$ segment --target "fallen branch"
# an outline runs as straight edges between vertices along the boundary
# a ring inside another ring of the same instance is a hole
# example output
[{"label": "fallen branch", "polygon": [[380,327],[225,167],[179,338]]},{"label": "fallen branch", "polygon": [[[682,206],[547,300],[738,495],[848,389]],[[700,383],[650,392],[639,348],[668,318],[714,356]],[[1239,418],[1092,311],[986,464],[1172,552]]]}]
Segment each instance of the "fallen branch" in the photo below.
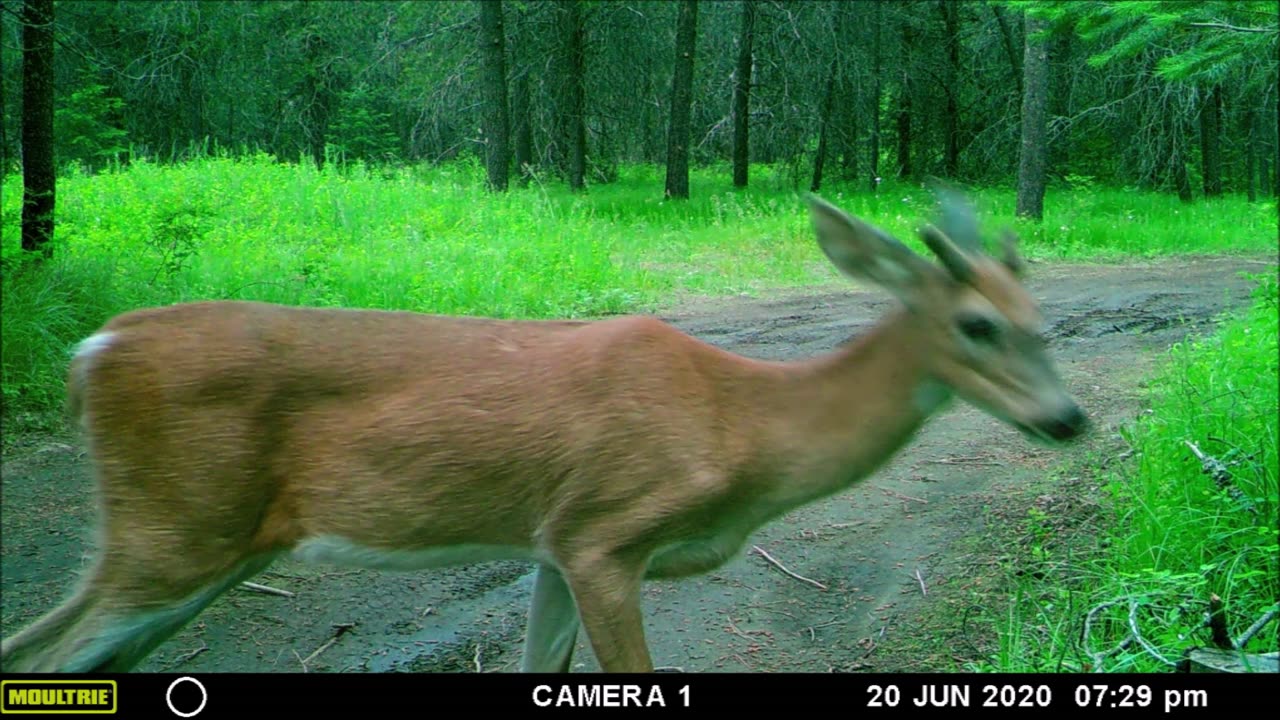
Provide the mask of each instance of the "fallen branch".
[{"label": "fallen branch", "polygon": [[1257,632],[1280,613],[1280,601],[1274,605],[1256,621],[1235,641],[1234,649],[1242,649]]},{"label": "fallen branch", "polygon": [[1089,639],[1094,618],[1096,614],[1119,603],[1115,601],[1107,601],[1096,606],[1087,613],[1082,634],[1082,643],[1084,651],[1091,658],[1093,669],[1097,672],[1102,672],[1103,661],[1110,657],[1119,653],[1128,648],[1135,638],[1131,633],[1109,650],[1102,652],[1092,652],[1089,647]]},{"label": "fallen branch", "polygon": [[334,644],[346,631],[354,627],[354,623],[345,623],[333,625],[335,631],[333,637],[314,651],[305,659],[300,659],[305,672],[310,661],[311,661]]},{"label": "fallen branch", "polygon": [[176,659],[175,664],[180,665],[185,663],[209,649],[206,643],[202,639],[202,644],[200,647],[186,653]]},{"label": "fallen branch", "polygon": [[1131,601],[1128,620],[1131,633],[1133,637],[1143,648],[1150,655],[1166,665],[1173,667],[1177,667],[1177,663],[1172,662],[1165,658],[1141,636],[1137,626],[1137,611],[1140,604],[1136,601]]},{"label": "fallen branch", "polygon": [[863,654],[862,659],[868,658],[873,651],[878,647],[878,640],[882,638],[888,626],[882,626],[879,634],[876,638],[868,637],[858,643],[860,645],[867,642],[867,651]]},{"label": "fallen branch", "polygon": [[925,460],[925,463],[950,465],[965,464],[988,466],[999,466],[1003,463],[992,461],[988,458],[980,456],[967,457],[965,456],[954,456],[946,458]]},{"label": "fallen branch", "polygon": [[731,617],[727,617],[730,632],[739,636],[751,642],[752,638],[747,635],[736,626]]},{"label": "fallen branch", "polygon": [[846,621],[840,620],[832,620],[827,622],[806,628],[810,634],[812,642],[816,642],[816,635],[815,631],[816,629],[834,625],[841,625],[846,623]]},{"label": "fallen branch", "polygon": [[796,619],[795,615],[784,611],[761,606],[762,605],[748,605],[747,607],[751,609],[767,612],[783,615],[793,619],[794,620]]},{"label": "fallen branch", "polygon": [[918,502],[924,504],[928,504],[928,500],[921,499],[906,495],[890,489],[881,487],[880,489],[887,494],[906,500]]},{"label": "fallen branch", "polygon": [[795,579],[812,585],[824,591],[828,589],[825,585],[819,582],[792,572],[757,545],[753,545],[753,550],[784,573]]},{"label": "fallen branch", "polygon": [[478,642],[475,647],[475,653],[473,658],[474,666],[475,664],[476,673],[482,673],[482,666],[480,657],[481,655],[481,646]]},{"label": "fallen branch", "polygon": [[1258,511],[1252,502],[1242,490],[1232,482],[1232,476],[1226,464],[1214,456],[1206,454],[1193,442],[1184,439],[1184,444],[1186,444],[1201,462],[1202,473],[1211,476],[1217,486],[1238,502],[1245,511],[1256,515]]},{"label": "fallen branch", "polygon": [[246,581],[241,583],[241,587],[244,589],[265,594],[269,594],[292,598],[296,595],[293,592],[279,589],[251,582]]},{"label": "fallen branch", "polygon": [[927,592],[925,584],[919,569],[917,568],[915,572],[915,576],[919,583],[922,591],[922,595],[927,596]]}]

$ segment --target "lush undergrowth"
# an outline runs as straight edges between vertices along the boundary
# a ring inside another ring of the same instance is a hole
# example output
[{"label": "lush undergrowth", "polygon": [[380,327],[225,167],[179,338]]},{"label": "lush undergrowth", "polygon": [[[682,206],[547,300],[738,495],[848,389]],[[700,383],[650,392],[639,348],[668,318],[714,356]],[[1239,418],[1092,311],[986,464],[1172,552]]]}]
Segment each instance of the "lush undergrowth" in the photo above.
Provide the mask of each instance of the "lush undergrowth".
[{"label": "lush undergrowth", "polygon": [[[655,309],[683,294],[747,293],[772,286],[812,284],[840,280],[814,245],[799,187],[783,172],[754,167],[750,189],[734,190],[725,168],[693,172],[689,202],[663,201],[661,168],[624,167],[617,181],[576,195],[555,184],[538,183],[494,197],[484,190],[482,170],[473,164],[377,171],[279,164],[264,156],[243,159],[207,158],[172,167],[136,162],[124,171],[60,179],[54,259],[38,269],[20,262],[20,177],[7,177],[3,199],[3,351],[0,381],[6,423],[36,424],[60,403],[68,347],[115,313],[142,306],[211,298],[256,299],[294,304],[355,306],[512,317],[588,316]],[[1025,253],[1034,258],[1102,259],[1184,252],[1254,251],[1267,248],[1276,235],[1275,204],[1250,204],[1236,197],[1185,205],[1166,195],[1088,188],[1056,188],[1049,192],[1043,226],[1013,219],[1014,193],[1001,188],[973,191],[985,221],[1022,230]],[[895,233],[920,250],[912,229],[929,213],[929,197],[921,187],[885,183],[875,195],[853,184],[825,186],[823,196]]]},{"label": "lush undergrowth", "polygon": [[[1103,475],[1099,536],[1084,539],[1084,549],[1047,531],[1018,570],[998,653],[982,669],[1009,672],[1054,671],[1156,672],[1170,670],[1189,647],[1213,645],[1204,617],[1215,594],[1220,600],[1228,636],[1236,641],[1280,599],[1277,493],[1278,304],[1276,275],[1260,277],[1251,308],[1226,319],[1213,335],[1193,337],[1171,348],[1165,367],[1148,384],[1149,410],[1125,433],[1133,455]],[[1242,647],[1251,654],[1277,651],[1275,626],[1266,626]],[[1052,527],[1049,517],[1032,516],[1029,529]],[[1227,472],[1217,476],[1202,471],[1205,460]]]}]

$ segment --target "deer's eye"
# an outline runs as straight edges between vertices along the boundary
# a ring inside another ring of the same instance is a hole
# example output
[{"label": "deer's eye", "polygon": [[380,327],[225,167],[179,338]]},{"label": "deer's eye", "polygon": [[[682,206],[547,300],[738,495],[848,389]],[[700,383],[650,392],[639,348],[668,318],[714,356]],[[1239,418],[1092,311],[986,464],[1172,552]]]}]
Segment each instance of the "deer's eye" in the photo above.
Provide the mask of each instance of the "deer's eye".
[{"label": "deer's eye", "polygon": [[998,334],[998,327],[993,321],[986,317],[974,315],[960,318],[957,323],[960,330],[969,339],[981,342],[993,342]]}]

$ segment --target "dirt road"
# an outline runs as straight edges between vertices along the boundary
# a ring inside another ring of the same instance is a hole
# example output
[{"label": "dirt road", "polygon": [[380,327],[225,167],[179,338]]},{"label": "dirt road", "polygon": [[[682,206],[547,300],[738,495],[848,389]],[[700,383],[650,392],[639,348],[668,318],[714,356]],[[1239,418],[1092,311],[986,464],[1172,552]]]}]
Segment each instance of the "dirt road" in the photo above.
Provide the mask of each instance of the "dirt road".
[{"label": "dirt road", "polygon": [[[648,634],[657,663],[693,672],[746,671],[786,672],[947,670],[967,658],[964,647],[941,648],[942,636],[915,621],[921,612],[955,592],[980,593],[993,555],[1004,550],[965,544],[991,523],[1024,516],[1031,502],[1053,507],[1055,492],[1066,492],[1052,471],[1065,462],[1117,446],[1115,428],[1141,411],[1138,381],[1161,351],[1193,330],[1206,330],[1220,310],[1247,302],[1250,285],[1238,272],[1274,272],[1274,258],[1202,258],[1120,266],[1035,265],[1030,283],[1053,326],[1051,348],[1068,382],[1098,424],[1090,442],[1064,454],[1044,450],[967,406],[955,405],[928,425],[918,441],[879,475],[841,495],[791,515],[758,533],[750,542],[791,571],[824,587],[795,579],[750,548],[715,574],[679,583],[650,582],[645,595]],[[293,593],[292,598],[234,589],[158,650],[141,670],[275,672],[308,672],[512,671],[518,663],[532,568],[520,563],[497,563],[432,572],[394,574],[280,563],[254,581]],[[2,628],[6,636],[48,609],[67,591],[85,559],[92,515],[85,462],[74,439],[43,439],[3,459]],[[695,302],[668,316],[675,324],[708,341],[750,356],[779,359],[823,353],[868,327],[887,307],[888,297],[879,293],[839,288],[829,292]],[[580,638],[575,671],[598,669],[584,638]],[[343,624],[354,626],[325,648]]]}]

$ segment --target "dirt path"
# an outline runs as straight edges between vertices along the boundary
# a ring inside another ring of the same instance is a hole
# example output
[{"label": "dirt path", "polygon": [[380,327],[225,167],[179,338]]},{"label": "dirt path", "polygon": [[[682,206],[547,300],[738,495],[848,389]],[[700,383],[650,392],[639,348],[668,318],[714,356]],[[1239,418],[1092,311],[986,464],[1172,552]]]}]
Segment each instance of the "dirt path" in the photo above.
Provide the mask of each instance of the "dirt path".
[{"label": "dirt path", "polygon": [[[751,540],[792,571],[825,585],[826,591],[787,576],[750,549],[715,574],[680,583],[650,583],[646,591],[647,631],[658,663],[695,671],[752,671],[947,670],[937,658],[963,659],[916,619],[950,593],[980,591],[990,560],[963,543],[990,523],[1025,514],[1025,504],[1053,502],[1054,467],[1116,444],[1114,428],[1140,411],[1137,381],[1159,352],[1192,330],[1206,329],[1220,310],[1246,302],[1250,285],[1238,272],[1263,272],[1274,259],[1208,258],[1122,266],[1034,266],[1031,284],[1053,325],[1051,349],[1072,388],[1099,424],[1089,444],[1060,455],[1029,445],[1018,434],[959,404],[930,423],[916,443],[880,474],[854,490],[793,514],[761,531]],[[510,671],[517,665],[531,568],[519,563],[497,563],[433,572],[397,574],[343,570],[281,562],[254,581],[293,592],[289,598],[237,589],[225,595],[139,669],[150,671],[294,672],[346,622],[355,626],[307,664],[307,671]],[[83,458],[75,441],[47,441],[4,458],[2,627],[6,636],[58,601],[83,563],[92,514]],[[679,326],[708,341],[750,356],[778,359],[822,353],[865,329],[887,308],[886,296],[842,288],[829,293],[794,294],[766,300],[699,301],[668,317]],[[581,638],[575,670],[595,671],[595,659]]]}]

